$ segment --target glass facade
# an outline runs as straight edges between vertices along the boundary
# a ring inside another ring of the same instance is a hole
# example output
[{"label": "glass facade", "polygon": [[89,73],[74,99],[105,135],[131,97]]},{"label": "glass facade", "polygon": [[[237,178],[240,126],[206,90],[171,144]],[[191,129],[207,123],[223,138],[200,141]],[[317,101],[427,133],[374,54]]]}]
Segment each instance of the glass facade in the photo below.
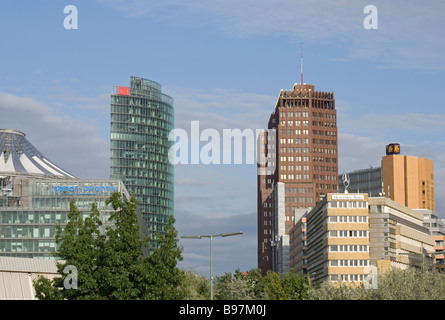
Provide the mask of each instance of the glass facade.
[{"label": "glass facade", "polygon": [[128,198],[128,193],[121,181],[114,180],[40,179],[15,178],[7,188],[0,188],[0,255],[5,256],[36,258],[53,258],[52,252],[56,250],[55,234],[57,225],[64,226],[68,221],[68,215],[70,211],[70,202],[74,197],[77,207],[84,217],[90,215],[92,203],[96,203],[100,212],[100,217],[102,224],[101,229],[114,225],[109,219],[112,208],[104,203],[110,197],[113,192],[119,192]]},{"label": "glass facade", "polygon": [[[110,177],[123,181],[129,193],[137,198],[139,203],[139,209],[147,225],[149,233],[153,237],[158,232],[163,232],[169,216],[174,214],[174,166],[169,162],[168,151],[174,142],[168,140],[169,132],[174,129],[174,110],[172,98],[162,93],[160,85],[153,81],[136,77],[130,77],[130,87],[113,87],[111,98]],[[156,249],[156,242],[151,242],[149,250]]]}]

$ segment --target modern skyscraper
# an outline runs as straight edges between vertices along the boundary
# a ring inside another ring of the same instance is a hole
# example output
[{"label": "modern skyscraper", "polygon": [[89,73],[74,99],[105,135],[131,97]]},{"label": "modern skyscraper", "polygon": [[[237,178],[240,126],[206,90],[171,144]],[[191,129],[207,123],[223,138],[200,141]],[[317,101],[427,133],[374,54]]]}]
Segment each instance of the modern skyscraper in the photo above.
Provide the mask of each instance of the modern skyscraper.
[{"label": "modern skyscraper", "polygon": [[280,242],[280,234],[276,234],[274,225],[277,220],[273,217],[277,214],[274,208],[274,198],[280,198],[273,194],[278,182],[284,182],[284,216],[279,219],[284,221],[283,235],[288,236],[293,224],[294,213],[304,208],[313,208],[321,196],[338,190],[338,176],[337,131],[334,92],[327,92],[315,91],[314,85],[302,84],[295,84],[292,90],[280,92],[275,108],[269,119],[268,130],[275,129],[276,137],[275,159],[276,163],[274,173],[258,176],[258,266],[263,272],[276,269],[273,261],[275,245]]},{"label": "modern skyscraper", "polygon": [[[369,196],[381,196],[383,195],[412,209],[420,209],[435,210],[434,173],[434,162],[431,160],[414,156],[400,155],[400,144],[390,144],[386,146],[387,154],[381,158],[381,167],[368,169],[356,170],[348,173],[350,178],[350,183],[348,188],[349,192],[355,192],[368,193]],[[339,191],[342,192],[345,190],[341,180],[341,175],[339,175]]]},{"label": "modern skyscraper", "polygon": [[[168,140],[169,133],[174,127],[174,114],[173,99],[169,96],[162,93],[161,85],[153,81],[137,77],[130,77],[130,87],[118,86],[113,87],[111,98],[111,115],[110,174],[111,178],[123,181],[129,193],[137,198],[139,202],[139,209],[147,224],[149,232],[152,237],[158,232],[163,232],[170,215],[174,215],[174,166],[169,162],[168,152],[173,142]],[[149,251],[156,249],[156,241],[151,241]]]},{"label": "modern skyscraper", "polygon": [[[419,158],[415,156],[407,156],[392,152],[387,151],[387,155],[382,158],[382,178],[383,190],[385,196],[410,208],[415,209],[426,209],[435,210],[434,175],[434,162],[425,158]],[[388,145],[387,149],[392,145]]]}]

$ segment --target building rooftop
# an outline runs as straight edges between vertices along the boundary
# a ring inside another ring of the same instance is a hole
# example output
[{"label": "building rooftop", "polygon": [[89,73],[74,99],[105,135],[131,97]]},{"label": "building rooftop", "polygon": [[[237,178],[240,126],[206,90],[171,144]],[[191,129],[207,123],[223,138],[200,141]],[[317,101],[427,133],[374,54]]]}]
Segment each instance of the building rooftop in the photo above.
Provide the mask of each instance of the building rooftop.
[{"label": "building rooftop", "polygon": [[56,165],[35,148],[26,138],[25,132],[9,129],[0,129],[0,176],[15,176],[20,175],[43,176],[48,176],[66,178],[76,178]]},{"label": "building rooftop", "polygon": [[8,257],[0,256],[0,272],[19,272],[30,273],[53,274],[57,274],[57,261],[53,259],[40,259],[32,258],[12,257]]},{"label": "building rooftop", "polygon": [[14,258],[16,257],[0,257],[0,300],[34,300],[36,294],[33,285],[33,281],[40,275],[44,276],[49,279],[59,276],[57,271],[56,260],[50,259]]}]

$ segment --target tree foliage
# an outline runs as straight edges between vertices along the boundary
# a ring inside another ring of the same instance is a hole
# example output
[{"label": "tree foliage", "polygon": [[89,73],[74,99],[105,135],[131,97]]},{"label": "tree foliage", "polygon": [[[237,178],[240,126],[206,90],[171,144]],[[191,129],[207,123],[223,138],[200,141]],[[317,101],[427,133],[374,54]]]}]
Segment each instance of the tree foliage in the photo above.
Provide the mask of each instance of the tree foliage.
[{"label": "tree foliage", "polygon": [[[58,272],[60,276],[51,281],[42,277],[38,278],[34,283],[37,298],[42,299],[97,300],[168,299],[180,299],[185,296],[185,292],[180,285],[184,277],[184,272],[176,267],[177,261],[182,259],[182,248],[177,245],[177,233],[173,226],[175,219],[171,216],[165,229],[165,234],[158,234],[156,240],[160,247],[147,257],[143,257],[142,252],[143,246],[147,245],[149,239],[141,239],[139,232],[136,210],[138,201],[133,197],[129,200],[122,200],[119,193],[115,193],[106,201],[107,205],[111,205],[114,210],[109,218],[114,222],[113,227],[107,227],[105,232],[100,232],[101,221],[98,207],[93,203],[90,215],[84,219],[72,200],[70,206],[69,221],[63,230],[58,226],[56,237],[59,246],[55,255],[64,262],[58,263]],[[67,287],[66,282],[71,275],[64,272],[66,266],[74,266],[77,271],[77,288]]]},{"label": "tree foliage", "polygon": [[265,282],[265,292],[267,293],[268,299],[273,300],[306,300],[308,297],[308,291],[310,290],[311,286],[309,279],[300,275],[297,275],[293,269],[290,269],[287,273],[283,274],[272,272],[268,272],[264,278]]},{"label": "tree foliage", "polygon": [[243,273],[236,269],[234,276],[230,273],[226,273],[222,276],[216,278],[215,295],[216,299],[223,300],[302,300],[308,298],[308,292],[311,287],[310,281],[306,278],[296,274],[293,270],[285,274],[281,274],[270,271],[263,277],[259,269],[254,269]]},{"label": "tree foliage", "polygon": [[445,274],[437,271],[424,269],[418,270],[411,268],[403,270],[394,268],[388,272],[379,275],[377,288],[371,289],[367,289],[362,286],[356,287],[343,283],[338,284],[330,283],[323,283],[320,287],[312,289],[309,294],[309,298],[313,300],[445,300]]},{"label": "tree foliage", "polygon": [[185,294],[184,297],[185,300],[210,300],[210,288],[209,281],[207,278],[192,271],[184,271],[184,277],[182,282],[181,287]]}]

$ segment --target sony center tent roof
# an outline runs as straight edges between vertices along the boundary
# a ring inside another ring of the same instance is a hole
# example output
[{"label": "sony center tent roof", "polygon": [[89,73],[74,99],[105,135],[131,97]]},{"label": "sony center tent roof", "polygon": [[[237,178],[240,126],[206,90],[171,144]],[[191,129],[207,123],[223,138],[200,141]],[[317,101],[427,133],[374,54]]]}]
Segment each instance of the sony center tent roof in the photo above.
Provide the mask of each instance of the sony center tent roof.
[{"label": "sony center tent roof", "polygon": [[0,129],[0,176],[15,176],[20,175],[43,176],[50,176],[64,178],[76,178],[60,168],[44,156],[25,138],[26,135],[22,132],[16,130],[6,129]]}]

